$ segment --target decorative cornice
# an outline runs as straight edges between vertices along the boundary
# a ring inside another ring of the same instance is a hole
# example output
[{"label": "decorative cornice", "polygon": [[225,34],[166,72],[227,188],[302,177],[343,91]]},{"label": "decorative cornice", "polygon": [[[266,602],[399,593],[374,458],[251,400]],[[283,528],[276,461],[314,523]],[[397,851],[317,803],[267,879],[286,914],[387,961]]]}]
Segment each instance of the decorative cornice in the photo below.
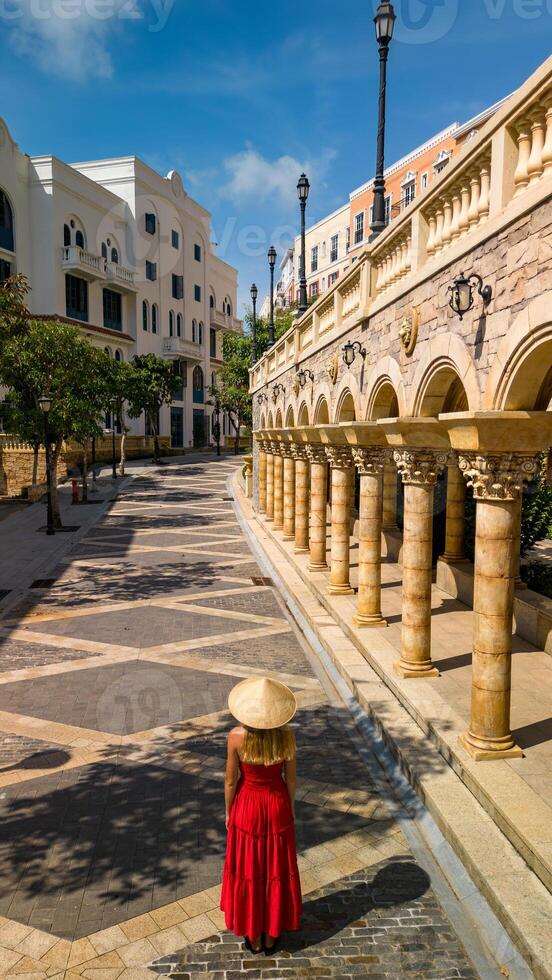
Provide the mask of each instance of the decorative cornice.
[{"label": "decorative cornice", "polygon": [[270,446],[270,452],[275,456],[280,456],[281,454],[281,444],[275,441],[271,441]]},{"label": "decorative cornice", "polygon": [[393,457],[404,484],[412,484],[422,486],[434,486],[439,474],[447,465],[450,459],[450,453],[445,450],[437,450],[418,448],[402,448],[394,450]]},{"label": "decorative cornice", "polygon": [[352,455],[350,447],[346,446],[337,446],[333,445],[324,447],[326,454],[331,466],[338,469],[349,469],[352,465]]},{"label": "decorative cornice", "polygon": [[327,457],[323,446],[315,444],[307,444],[305,447],[307,457],[311,464],[327,464]]},{"label": "decorative cornice", "polygon": [[290,445],[292,457],[296,460],[306,460],[307,458],[306,446],[295,443],[291,443]]},{"label": "decorative cornice", "polygon": [[378,476],[383,474],[384,467],[386,462],[389,458],[389,450],[382,447],[354,447],[352,450],[353,460],[358,472],[362,475],[371,475]]},{"label": "decorative cornice", "polygon": [[517,500],[522,492],[524,482],[532,479],[538,468],[538,456],[512,453],[506,454],[480,455],[476,453],[458,453],[458,465],[467,482],[473,489],[474,498],[480,500]]}]

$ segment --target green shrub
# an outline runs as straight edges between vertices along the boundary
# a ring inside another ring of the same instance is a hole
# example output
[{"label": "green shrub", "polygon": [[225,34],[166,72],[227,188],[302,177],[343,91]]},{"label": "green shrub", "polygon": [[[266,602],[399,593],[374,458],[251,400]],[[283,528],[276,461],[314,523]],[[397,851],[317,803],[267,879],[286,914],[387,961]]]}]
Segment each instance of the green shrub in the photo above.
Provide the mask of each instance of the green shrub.
[{"label": "green shrub", "polygon": [[536,561],[531,561],[521,567],[521,577],[530,589],[552,599],[552,563]]}]

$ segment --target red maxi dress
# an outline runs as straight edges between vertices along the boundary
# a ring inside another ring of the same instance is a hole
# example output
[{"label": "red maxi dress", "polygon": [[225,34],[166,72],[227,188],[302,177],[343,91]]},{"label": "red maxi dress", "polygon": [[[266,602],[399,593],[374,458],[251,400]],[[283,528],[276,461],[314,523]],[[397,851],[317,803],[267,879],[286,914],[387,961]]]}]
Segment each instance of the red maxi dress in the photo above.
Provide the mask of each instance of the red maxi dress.
[{"label": "red maxi dress", "polygon": [[298,931],[302,906],[301,889],[296,853],[295,832],[290,799],[283,776],[283,762],[268,766],[250,764],[240,761],[240,779],[230,813],[220,907],[224,911],[227,928],[236,934],[254,940],[261,934],[277,937],[284,931]]}]

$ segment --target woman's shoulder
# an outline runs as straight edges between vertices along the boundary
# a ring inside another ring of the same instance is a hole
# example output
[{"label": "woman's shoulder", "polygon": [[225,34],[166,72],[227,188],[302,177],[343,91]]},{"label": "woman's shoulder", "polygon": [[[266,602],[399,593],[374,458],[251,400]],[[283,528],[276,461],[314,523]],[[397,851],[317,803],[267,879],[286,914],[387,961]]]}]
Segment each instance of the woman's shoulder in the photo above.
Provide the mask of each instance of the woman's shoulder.
[{"label": "woman's shoulder", "polygon": [[245,734],[245,729],[241,726],[236,726],[229,732],[228,737],[228,742],[233,743],[241,741]]}]

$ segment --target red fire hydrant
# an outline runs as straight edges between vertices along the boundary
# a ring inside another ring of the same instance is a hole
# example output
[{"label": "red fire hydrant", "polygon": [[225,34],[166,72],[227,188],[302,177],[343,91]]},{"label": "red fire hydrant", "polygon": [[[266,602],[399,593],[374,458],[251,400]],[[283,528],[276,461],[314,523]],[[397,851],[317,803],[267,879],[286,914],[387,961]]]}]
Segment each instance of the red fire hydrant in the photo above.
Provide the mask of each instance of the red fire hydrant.
[{"label": "red fire hydrant", "polygon": [[78,481],[74,478],[72,481],[72,505],[75,505],[79,503],[79,494]]}]

